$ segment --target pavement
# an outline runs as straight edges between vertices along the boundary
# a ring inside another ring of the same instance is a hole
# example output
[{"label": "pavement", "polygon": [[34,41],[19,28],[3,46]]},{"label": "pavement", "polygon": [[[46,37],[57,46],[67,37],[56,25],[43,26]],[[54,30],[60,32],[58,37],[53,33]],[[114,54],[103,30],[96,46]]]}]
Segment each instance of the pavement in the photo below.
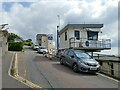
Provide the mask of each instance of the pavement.
[{"label": "pavement", "polygon": [[23,90],[23,87],[25,89],[34,90],[29,88],[29,87],[18,81],[8,75],[8,71],[10,66],[10,64],[12,60],[13,52],[7,52],[6,54],[2,59],[2,90],[4,90],[13,89],[11,90],[15,89],[15,90],[19,88],[19,90]]}]

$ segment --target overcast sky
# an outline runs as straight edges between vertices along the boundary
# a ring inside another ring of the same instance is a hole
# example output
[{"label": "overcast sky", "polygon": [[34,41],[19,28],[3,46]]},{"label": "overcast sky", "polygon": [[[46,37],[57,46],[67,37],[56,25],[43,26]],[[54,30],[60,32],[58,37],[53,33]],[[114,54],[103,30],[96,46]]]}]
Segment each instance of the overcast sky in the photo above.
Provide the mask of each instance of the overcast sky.
[{"label": "overcast sky", "polygon": [[35,40],[35,35],[39,33],[54,34],[54,39],[56,35],[56,26],[59,24],[57,15],[60,15],[60,25],[62,29],[66,24],[74,23],[72,24],[91,23],[100,23],[104,24],[104,27],[102,29],[102,34],[99,35],[104,39],[111,39],[112,45],[112,49],[107,51],[105,51],[102,53],[117,54],[118,52],[118,8],[118,0],[58,0],[35,0],[35,2],[29,2],[26,0],[22,2],[14,2],[14,0],[10,0],[9,2],[2,2],[0,5],[0,15],[1,21],[0,19],[0,24],[7,23],[8,23],[9,30],[7,31],[15,33],[21,36],[25,39],[31,38],[34,42]]}]

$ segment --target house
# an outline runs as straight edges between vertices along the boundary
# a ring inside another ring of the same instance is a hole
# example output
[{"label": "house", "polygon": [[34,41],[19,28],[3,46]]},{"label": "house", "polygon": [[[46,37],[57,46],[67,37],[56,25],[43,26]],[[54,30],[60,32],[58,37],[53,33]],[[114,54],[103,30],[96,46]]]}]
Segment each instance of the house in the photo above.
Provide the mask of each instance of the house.
[{"label": "house", "polygon": [[53,35],[51,34],[37,34],[36,37],[36,43],[40,45],[40,46],[44,46],[48,48],[49,49],[55,49],[55,41],[53,39]]},{"label": "house", "polygon": [[7,41],[8,33],[6,30],[0,30],[0,56],[4,56],[6,54],[4,53],[8,51],[8,45]]},{"label": "house", "polygon": [[48,43],[48,39],[46,34],[37,34],[36,36],[36,40],[37,44],[39,44],[41,46],[46,46],[47,48]]},{"label": "house", "polygon": [[111,49],[111,40],[109,39],[99,39],[98,34],[99,33],[101,32],[101,28],[103,27],[103,24],[69,24],[67,25],[62,29],[59,31],[60,43],[60,49],[71,48],[79,49],[84,50],[88,52],[92,52],[99,51],[106,49]]}]

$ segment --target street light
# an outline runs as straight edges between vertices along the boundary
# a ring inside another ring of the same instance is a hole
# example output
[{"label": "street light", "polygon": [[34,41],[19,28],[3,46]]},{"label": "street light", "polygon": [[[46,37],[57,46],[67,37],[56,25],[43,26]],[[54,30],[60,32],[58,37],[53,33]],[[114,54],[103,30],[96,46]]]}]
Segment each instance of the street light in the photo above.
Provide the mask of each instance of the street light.
[{"label": "street light", "polygon": [[59,36],[60,24],[60,17],[61,16],[57,15],[59,24],[57,26],[57,51],[59,48]]},{"label": "street light", "polygon": [[59,27],[58,25],[57,28],[57,51],[59,48],[59,29],[58,31]]}]

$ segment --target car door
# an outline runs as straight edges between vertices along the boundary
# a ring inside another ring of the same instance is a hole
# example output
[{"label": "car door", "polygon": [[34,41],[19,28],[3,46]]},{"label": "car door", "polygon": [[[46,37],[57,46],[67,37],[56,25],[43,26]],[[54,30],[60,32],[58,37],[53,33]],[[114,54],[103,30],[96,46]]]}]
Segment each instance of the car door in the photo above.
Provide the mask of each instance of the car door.
[{"label": "car door", "polygon": [[75,56],[73,51],[71,49],[68,53],[68,57],[67,62],[70,66],[72,66],[75,60]]},{"label": "car door", "polygon": [[68,56],[68,52],[70,51],[66,50],[65,50],[63,55],[62,53],[62,58],[64,63],[69,64],[67,62]]}]

